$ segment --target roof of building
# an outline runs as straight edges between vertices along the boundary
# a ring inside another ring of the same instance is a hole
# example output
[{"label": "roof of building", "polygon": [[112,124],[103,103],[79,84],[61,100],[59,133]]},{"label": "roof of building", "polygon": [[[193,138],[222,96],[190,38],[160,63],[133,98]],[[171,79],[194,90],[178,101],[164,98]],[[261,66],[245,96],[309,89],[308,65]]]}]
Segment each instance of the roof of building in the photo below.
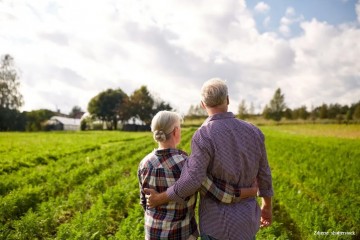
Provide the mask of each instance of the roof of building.
[{"label": "roof of building", "polygon": [[51,117],[51,120],[56,120],[60,122],[65,125],[75,125],[80,126],[81,121],[80,119],[70,118],[64,117],[55,116]]}]

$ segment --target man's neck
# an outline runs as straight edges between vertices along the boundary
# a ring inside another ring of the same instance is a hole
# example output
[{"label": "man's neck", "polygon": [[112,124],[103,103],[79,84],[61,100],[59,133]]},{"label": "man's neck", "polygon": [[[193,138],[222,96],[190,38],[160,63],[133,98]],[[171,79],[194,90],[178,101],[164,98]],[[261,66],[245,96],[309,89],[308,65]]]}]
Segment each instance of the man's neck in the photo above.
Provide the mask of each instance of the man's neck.
[{"label": "man's neck", "polygon": [[211,108],[207,107],[206,109],[209,116],[212,116],[219,113],[226,113],[228,110],[227,106],[216,106],[218,107],[213,107]]}]

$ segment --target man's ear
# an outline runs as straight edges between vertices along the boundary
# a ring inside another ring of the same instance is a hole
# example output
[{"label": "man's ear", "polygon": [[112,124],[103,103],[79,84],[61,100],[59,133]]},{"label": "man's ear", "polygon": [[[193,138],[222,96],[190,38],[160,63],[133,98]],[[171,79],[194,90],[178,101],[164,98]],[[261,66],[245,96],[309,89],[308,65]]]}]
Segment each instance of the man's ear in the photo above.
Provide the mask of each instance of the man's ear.
[{"label": "man's ear", "polygon": [[227,96],[227,105],[229,105],[229,96]]},{"label": "man's ear", "polygon": [[206,110],[206,106],[204,102],[202,100],[201,102],[201,107]]}]

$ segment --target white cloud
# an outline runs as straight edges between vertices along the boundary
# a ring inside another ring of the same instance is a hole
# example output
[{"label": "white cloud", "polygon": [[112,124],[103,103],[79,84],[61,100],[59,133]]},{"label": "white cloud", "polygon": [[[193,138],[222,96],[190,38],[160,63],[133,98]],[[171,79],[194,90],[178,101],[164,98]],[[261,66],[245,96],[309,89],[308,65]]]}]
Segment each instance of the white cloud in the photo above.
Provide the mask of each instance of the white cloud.
[{"label": "white cloud", "polygon": [[271,19],[271,17],[267,16],[269,17],[266,17],[263,21],[263,25],[265,28],[269,26]]},{"label": "white cloud", "polygon": [[270,6],[267,4],[263,2],[259,2],[254,8],[255,12],[262,13],[266,13],[270,10]]},{"label": "white cloud", "polygon": [[[303,17],[292,8],[288,8],[280,23],[280,31],[288,37],[283,39],[273,32],[259,33],[253,17],[243,1],[238,0],[194,2],[156,0],[152,1],[118,1],[112,0],[100,1],[40,0],[33,3],[23,0],[18,0],[13,2],[0,1],[0,54],[10,53],[15,59],[15,63],[21,70],[21,90],[25,99],[24,110],[47,108],[54,110],[56,106],[65,112],[69,112],[74,105],[79,105],[85,110],[89,100],[101,91],[110,88],[122,88],[128,95],[142,85],[147,85],[150,91],[158,95],[181,112],[186,113],[190,105],[198,104],[200,99],[198,93],[203,81],[213,77],[221,77],[227,79],[230,91],[230,110],[235,111],[241,99],[252,102],[258,111],[268,103],[277,87],[281,87],[290,106],[295,107],[305,104],[320,104],[328,102],[352,103],[359,100],[353,97],[359,95],[359,46],[355,39],[360,39],[359,29],[354,26],[346,25],[337,27],[316,21],[304,22]],[[294,23],[300,23],[305,34],[292,38],[291,28]],[[271,19],[269,15],[262,24],[267,25]],[[258,9],[267,10],[264,6],[258,5]]]},{"label": "white cloud", "polygon": [[356,8],[355,11],[356,9],[357,19],[360,24],[360,0],[356,3]]},{"label": "white cloud", "polygon": [[286,9],[285,16],[282,17],[280,21],[279,32],[285,37],[290,37],[292,34],[291,27],[294,23],[298,23],[304,20],[304,18],[302,15],[298,15],[293,7],[289,7]]},{"label": "white cloud", "polygon": [[318,22],[316,19],[310,22],[306,22],[301,25],[304,31],[304,35],[298,38],[291,40],[291,45],[296,53],[295,66],[292,76],[293,80],[297,84],[292,86],[298,91],[290,91],[296,93],[292,102],[296,103],[296,99],[301,99],[305,94],[309,97],[302,101],[309,106],[312,104],[321,104],[321,102],[333,103],[337,102],[343,104],[358,101],[354,96],[360,96],[360,63],[356,60],[360,52],[360,47],[356,39],[360,38],[360,30],[353,27],[354,26],[338,27],[332,26],[325,23]]}]

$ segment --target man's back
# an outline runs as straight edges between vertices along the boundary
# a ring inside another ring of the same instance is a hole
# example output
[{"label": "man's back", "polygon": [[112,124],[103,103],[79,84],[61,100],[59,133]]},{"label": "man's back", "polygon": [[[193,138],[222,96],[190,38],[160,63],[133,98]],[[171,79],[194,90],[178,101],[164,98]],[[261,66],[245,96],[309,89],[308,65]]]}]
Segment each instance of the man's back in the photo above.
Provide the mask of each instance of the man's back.
[{"label": "man's back", "polygon": [[[255,180],[261,166],[261,171],[268,173],[268,178],[262,178],[262,188],[266,188],[271,189],[271,176],[268,168],[262,133],[255,126],[240,120],[236,119],[232,113],[227,112],[214,115],[208,118],[198,131],[194,134],[192,142],[192,154],[189,158],[198,161],[202,161],[207,164],[207,174],[211,175],[215,181],[220,180],[223,184],[230,184],[239,188],[244,187],[250,187]],[[219,239],[248,239],[255,235],[258,230],[260,222],[260,209],[255,198],[246,199],[238,203],[230,204],[223,204],[207,196],[202,195],[200,203],[200,233],[205,233]],[[263,186],[266,182],[268,186]]]}]

